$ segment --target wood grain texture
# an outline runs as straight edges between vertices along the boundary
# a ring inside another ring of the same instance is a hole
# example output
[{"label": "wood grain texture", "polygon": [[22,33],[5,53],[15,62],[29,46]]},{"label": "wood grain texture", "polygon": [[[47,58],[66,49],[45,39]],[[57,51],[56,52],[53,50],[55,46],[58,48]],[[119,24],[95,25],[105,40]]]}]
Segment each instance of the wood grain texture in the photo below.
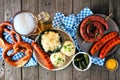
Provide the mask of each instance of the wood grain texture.
[{"label": "wood grain texture", "polygon": [[2,60],[0,60],[0,80],[5,80],[5,72],[4,61]]},{"label": "wood grain texture", "polygon": [[[38,6],[39,10],[38,9],[39,13],[43,11],[48,12],[49,13],[51,18],[53,18],[55,11],[55,0],[39,0],[39,8]],[[57,76],[55,74],[57,73],[46,70],[40,66],[39,67],[39,80],[47,80],[47,79],[51,80],[55,80],[55,76]]]},{"label": "wood grain texture", "polygon": [[[1,59],[0,61],[0,80],[5,80],[5,70],[4,63]],[[4,6],[3,8],[4,4],[4,0],[1,0],[0,5],[0,22],[1,24],[4,20]],[[1,54],[1,53],[0,52],[0,54]]]},{"label": "wood grain texture", "polygon": [[39,12],[45,11],[49,13],[51,17],[52,18],[53,18],[55,11],[55,7],[56,9],[55,4],[55,0],[39,0]]},{"label": "wood grain texture", "polygon": [[39,79],[38,75],[39,77],[38,70],[39,72],[38,66],[33,66],[35,67],[30,67],[22,68],[22,80],[39,80],[38,77]]},{"label": "wood grain texture", "polygon": [[90,9],[90,0],[73,0],[73,13],[77,14],[77,13],[81,12],[79,11],[81,10],[85,7],[89,7]]},{"label": "wood grain texture", "polygon": [[[4,8],[4,19],[5,21],[9,21],[12,16],[13,18],[13,15],[17,12],[21,10],[21,1],[19,0],[4,0],[4,5],[5,3]],[[17,68],[9,65],[9,64],[6,63],[5,66],[5,80],[21,80],[21,68]],[[17,5],[16,6],[16,4],[17,4]]]},{"label": "wood grain texture", "polygon": [[40,66],[39,67],[39,80],[57,80],[55,79],[56,77],[56,72],[47,70]]},{"label": "wood grain texture", "polygon": [[[27,68],[29,67],[24,68],[23,66],[22,71],[22,80],[38,80],[39,73],[38,75],[39,71],[39,70],[38,66],[34,66],[36,67],[31,67]],[[38,9],[39,5],[39,0],[22,0],[22,5],[21,3],[22,7],[22,11],[29,11],[35,15],[37,15],[39,11],[38,12],[39,7]]]},{"label": "wood grain texture", "polygon": [[[109,5],[110,9],[110,13],[111,11],[113,13],[113,17],[112,17],[115,22],[116,22],[119,27],[120,25],[120,14],[119,16],[120,10],[120,0],[110,0],[110,7]],[[120,27],[119,28],[120,30]]]},{"label": "wood grain texture", "polygon": [[77,71],[74,67],[73,72],[73,80],[90,80],[90,70],[84,71],[83,72],[79,71]]},{"label": "wood grain texture", "polygon": [[66,15],[68,15],[72,13],[72,7],[73,5],[72,0],[56,0],[56,11],[58,11],[62,12]]},{"label": "wood grain texture", "polygon": [[39,8],[38,9],[39,5],[39,0],[22,0],[22,11],[29,11],[36,15],[37,15],[39,11],[38,12]]},{"label": "wood grain texture", "polygon": [[72,72],[72,68],[73,70],[72,65],[73,64],[70,65],[64,69],[56,72],[56,80],[73,80],[72,77],[73,77]]},{"label": "wood grain texture", "polygon": [[[56,0],[56,11],[58,11],[63,12],[65,16],[67,16],[71,14],[72,12],[72,7],[73,5],[72,0]],[[56,80],[72,80],[72,67],[74,66],[70,65],[68,67],[63,70],[59,71],[56,71]]]},{"label": "wood grain texture", "polygon": [[97,13],[102,14],[109,15],[109,0],[91,0],[90,5],[92,11],[96,14],[99,14]]},{"label": "wood grain texture", "polygon": [[[90,73],[91,79],[92,80],[109,80],[109,79],[108,76],[109,78],[108,73],[109,75],[108,71],[104,66],[92,65]],[[98,76],[98,74],[99,74],[99,75]]]}]

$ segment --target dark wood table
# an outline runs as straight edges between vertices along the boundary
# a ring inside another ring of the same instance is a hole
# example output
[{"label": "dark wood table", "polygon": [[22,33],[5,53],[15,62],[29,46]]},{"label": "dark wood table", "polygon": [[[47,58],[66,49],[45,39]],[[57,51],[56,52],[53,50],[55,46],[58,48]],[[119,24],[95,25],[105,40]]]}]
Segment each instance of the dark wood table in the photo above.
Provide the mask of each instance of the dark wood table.
[{"label": "dark wood table", "polygon": [[[114,14],[110,17],[118,24],[116,25],[120,26],[120,0],[0,0],[0,20],[1,24],[3,21],[9,20],[16,12],[23,10],[31,11],[32,13],[37,14],[40,12],[45,11],[49,12],[52,18],[53,18],[55,12],[58,11],[62,12],[67,15],[71,14],[72,13],[76,14],[77,13],[85,7],[89,7],[94,13],[98,13],[108,15],[111,13],[113,13]],[[25,67],[19,68],[13,67],[4,62],[4,65],[1,59],[0,64],[0,80],[120,80],[120,67],[115,71],[108,71],[103,65],[103,67],[96,65],[93,64],[91,68],[88,70],[84,72],[80,72],[74,69],[74,68],[71,63],[71,65],[70,65],[66,68],[62,70],[54,72],[50,71],[47,70],[38,65],[37,66],[24,68]],[[120,46],[117,50],[112,56],[116,58],[120,63]]]}]

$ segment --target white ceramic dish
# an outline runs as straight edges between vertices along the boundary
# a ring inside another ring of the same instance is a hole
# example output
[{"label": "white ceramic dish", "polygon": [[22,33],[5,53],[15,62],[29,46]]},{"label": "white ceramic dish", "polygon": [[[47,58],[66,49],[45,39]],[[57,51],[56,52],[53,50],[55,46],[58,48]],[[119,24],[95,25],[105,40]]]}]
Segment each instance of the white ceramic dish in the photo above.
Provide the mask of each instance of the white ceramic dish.
[{"label": "white ceramic dish", "polygon": [[[92,64],[91,57],[88,53],[84,52],[78,52],[78,53],[74,55],[72,63],[75,69],[79,71],[84,71],[88,70],[91,66]],[[83,70],[77,67],[74,62],[75,57],[79,55],[80,54],[87,54],[89,58],[89,63],[87,67],[88,68],[83,69]]]},{"label": "white ceramic dish", "polygon": [[[63,31],[63,30],[51,28],[50,30],[55,30],[60,34],[62,38],[62,42],[67,41],[68,40],[73,42],[73,41],[70,35]],[[53,67],[55,68],[50,71],[56,71],[61,70],[65,68],[69,65],[70,65],[71,61],[72,63],[73,57],[75,55],[73,55],[69,57],[67,55],[66,58],[66,62],[63,66],[59,67]],[[49,70],[44,64],[42,59],[40,58],[38,54],[37,55],[35,51],[34,55],[35,54],[37,60],[40,65],[41,66],[46,69]],[[35,38],[37,39],[35,40],[37,43],[38,38],[39,38],[39,36]]]}]

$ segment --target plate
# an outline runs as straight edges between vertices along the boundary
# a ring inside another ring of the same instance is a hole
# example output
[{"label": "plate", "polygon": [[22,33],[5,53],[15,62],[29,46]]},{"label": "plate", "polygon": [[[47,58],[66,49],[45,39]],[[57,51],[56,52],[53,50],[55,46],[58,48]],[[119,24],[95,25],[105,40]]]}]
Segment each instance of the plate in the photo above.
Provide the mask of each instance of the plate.
[{"label": "plate", "polygon": [[[78,45],[80,48],[80,49],[89,53],[90,53],[90,49],[94,43],[86,42],[83,43],[83,40],[81,36],[80,37],[79,28],[78,26],[76,36]],[[107,31],[106,29],[104,33],[106,34],[112,31],[116,31],[119,32],[119,29],[116,23],[110,18],[108,18],[107,23],[108,21],[109,28]],[[117,46],[109,52],[107,56],[111,55],[117,48],[119,46]],[[105,18],[108,16],[101,14],[97,14],[95,15],[99,15]],[[99,54],[99,50],[98,52],[93,56],[98,56]]]},{"label": "plate", "polygon": [[[70,35],[65,32],[64,31],[59,29],[52,28],[48,30],[54,30],[58,32],[61,36],[62,38],[61,37],[62,40],[62,44],[63,42],[68,40],[73,42],[73,41]],[[50,71],[56,71],[61,70],[65,68],[72,62],[73,58],[74,55],[70,56],[71,57],[66,56],[66,62],[63,66],[59,67],[53,67],[55,68]],[[37,60],[40,65],[41,66],[46,69],[49,70],[44,64],[43,60],[41,59],[39,55],[35,52],[34,54],[35,54]],[[35,40],[38,44],[38,42],[39,38],[38,40],[39,36],[37,36]],[[48,54],[49,54],[49,53],[48,52]]]}]

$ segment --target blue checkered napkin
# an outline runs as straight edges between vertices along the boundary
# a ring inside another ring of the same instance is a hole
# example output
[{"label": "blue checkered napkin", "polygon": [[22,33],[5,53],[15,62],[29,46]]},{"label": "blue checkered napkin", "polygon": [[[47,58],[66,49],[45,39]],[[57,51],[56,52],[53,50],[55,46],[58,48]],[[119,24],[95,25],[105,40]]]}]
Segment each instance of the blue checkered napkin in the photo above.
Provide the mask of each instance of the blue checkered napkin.
[{"label": "blue checkered napkin", "polygon": [[[33,66],[37,65],[37,62],[35,57],[34,54],[33,54],[31,58],[24,66],[25,67]],[[8,43],[13,43],[12,40],[12,38],[8,33],[4,32],[3,35],[6,41],[10,42]],[[17,60],[23,57],[25,55],[21,52],[20,52],[16,54],[12,57],[13,60]],[[28,38],[24,36],[22,36],[22,40],[25,42],[27,42],[31,44],[33,40]],[[0,47],[0,60],[4,59],[2,57],[2,55],[3,49]],[[8,53],[9,56],[13,51],[14,50],[9,50]],[[7,28],[12,29],[10,27]]]},{"label": "blue checkered napkin", "polygon": [[[78,51],[82,51],[79,47],[76,40],[76,35],[75,37],[76,33],[76,29],[81,21],[86,17],[93,14],[91,10],[87,7],[82,10],[77,14],[76,15],[72,14],[71,14],[67,16],[66,17],[63,13],[59,12],[56,13],[53,19],[53,22],[52,23],[55,28],[57,28],[61,29],[65,31],[69,34],[70,34],[74,41],[74,43],[76,46],[78,50]],[[92,63],[102,66],[104,65],[105,59],[101,59],[97,57],[92,57]]]}]

